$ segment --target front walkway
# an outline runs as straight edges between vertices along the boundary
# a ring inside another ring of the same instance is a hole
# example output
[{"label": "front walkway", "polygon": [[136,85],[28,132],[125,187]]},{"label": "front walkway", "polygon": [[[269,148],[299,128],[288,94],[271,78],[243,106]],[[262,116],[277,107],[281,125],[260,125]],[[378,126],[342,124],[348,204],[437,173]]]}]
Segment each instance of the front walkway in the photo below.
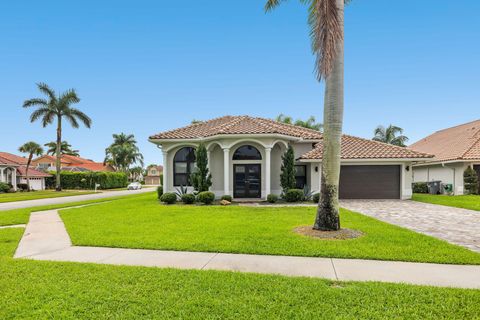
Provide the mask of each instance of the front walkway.
[{"label": "front walkway", "polygon": [[324,278],[332,280],[351,281],[376,281],[425,285],[480,289],[480,266],[445,265],[437,264],[348,259],[258,255],[197,252],[173,251],[72,246],[69,236],[61,219],[56,210],[32,213],[23,237],[20,242],[14,257],[38,260],[81,262],[97,263],[104,264],[179,268],[184,269],[217,270],[300,276]]},{"label": "front walkway", "polygon": [[52,205],[68,203],[84,201],[89,200],[100,199],[119,196],[130,195],[142,193],[155,191],[155,188],[144,188],[140,190],[107,191],[105,191],[92,194],[70,196],[54,198],[48,198],[32,200],[18,201],[14,202],[0,203],[0,211],[9,210],[39,206]]},{"label": "front walkway", "polygon": [[480,252],[480,211],[476,211],[446,206],[425,203],[408,200],[341,200],[341,207],[370,216],[389,223],[397,225],[459,245],[466,247],[474,251]]}]

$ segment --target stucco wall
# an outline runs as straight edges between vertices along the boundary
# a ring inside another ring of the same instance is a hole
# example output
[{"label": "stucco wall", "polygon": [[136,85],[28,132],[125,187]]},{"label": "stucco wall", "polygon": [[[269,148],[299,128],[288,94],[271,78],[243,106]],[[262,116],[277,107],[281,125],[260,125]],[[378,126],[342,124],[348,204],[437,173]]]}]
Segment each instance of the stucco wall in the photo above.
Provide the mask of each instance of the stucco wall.
[{"label": "stucco wall", "polygon": [[456,195],[460,195],[464,194],[463,174],[469,163],[461,162],[456,163],[436,164],[437,165],[415,166],[413,169],[413,182],[419,182],[440,181],[445,184],[452,184]]}]

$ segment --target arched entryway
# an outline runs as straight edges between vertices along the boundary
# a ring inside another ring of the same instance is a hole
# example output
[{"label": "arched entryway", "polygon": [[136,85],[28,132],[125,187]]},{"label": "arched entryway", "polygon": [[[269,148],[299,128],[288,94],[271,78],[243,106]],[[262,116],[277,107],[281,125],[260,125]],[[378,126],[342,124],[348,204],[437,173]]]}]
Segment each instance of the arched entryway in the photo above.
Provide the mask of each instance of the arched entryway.
[{"label": "arched entryway", "polygon": [[233,165],[233,192],[235,198],[260,198],[262,193],[262,172],[261,168],[262,160],[262,156],[259,150],[254,145],[246,144],[237,148],[234,152],[232,157]]}]

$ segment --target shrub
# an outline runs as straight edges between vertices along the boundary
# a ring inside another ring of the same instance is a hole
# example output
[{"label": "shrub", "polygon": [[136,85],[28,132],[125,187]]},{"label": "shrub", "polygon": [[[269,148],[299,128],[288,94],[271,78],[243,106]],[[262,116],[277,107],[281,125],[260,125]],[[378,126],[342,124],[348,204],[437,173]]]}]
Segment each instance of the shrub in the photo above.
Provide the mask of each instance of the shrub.
[{"label": "shrub", "polygon": [[412,189],[413,193],[428,193],[428,186],[426,182],[415,182],[417,183],[412,183]]},{"label": "shrub", "polygon": [[473,168],[469,167],[465,170],[464,175],[464,187],[468,195],[469,194],[478,194],[478,176],[476,172]]},{"label": "shrub", "polygon": [[298,202],[302,200],[304,195],[303,190],[299,189],[289,189],[284,195],[285,201],[290,202]]},{"label": "shrub", "polygon": [[177,195],[174,193],[165,193],[160,197],[160,201],[167,204],[172,204],[176,203],[177,199]]},{"label": "shrub", "polygon": [[17,189],[21,190],[22,191],[27,191],[28,189],[28,184],[24,183],[20,183],[18,184],[17,185]]},{"label": "shrub", "polygon": [[10,186],[6,183],[0,182],[0,193],[5,193],[9,192],[10,188]]},{"label": "shrub", "polygon": [[[64,189],[95,189],[95,183],[100,185],[99,189],[109,189],[126,187],[128,183],[128,178],[125,173],[115,172],[75,172],[61,171],[61,187]],[[46,182],[47,187],[55,186],[55,176],[47,179]],[[55,175],[55,172],[50,172],[51,174]]]},{"label": "shrub", "polygon": [[317,204],[319,203],[320,199],[320,193],[315,193],[312,197],[312,201]]},{"label": "shrub", "polygon": [[270,194],[268,195],[267,196],[267,202],[272,203],[273,203],[277,202],[278,198],[278,196],[274,194]]},{"label": "shrub", "polygon": [[198,195],[198,201],[207,205],[213,203],[214,199],[215,201],[215,196],[213,192],[205,191],[204,192],[200,192]]},{"label": "shrub", "polygon": [[221,198],[221,200],[225,200],[231,203],[233,199],[232,200],[232,196],[228,195],[223,195]]},{"label": "shrub", "polygon": [[193,204],[195,201],[195,196],[192,194],[183,194],[181,197],[182,202],[185,204]]},{"label": "shrub", "polygon": [[158,186],[157,189],[157,198],[160,199],[163,194],[163,186]]},{"label": "shrub", "polygon": [[212,183],[212,177],[209,172],[208,165],[208,153],[204,143],[200,143],[195,152],[196,163],[196,167],[194,171],[191,175],[190,178],[195,191],[200,192],[208,191]]},{"label": "shrub", "polygon": [[287,151],[282,155],[282,159],[281,172],[280,178],[282,189],[284,193],[290,189],[295,188],[296,183],[295,174],[295,157],[293,147],[289,144]]}]

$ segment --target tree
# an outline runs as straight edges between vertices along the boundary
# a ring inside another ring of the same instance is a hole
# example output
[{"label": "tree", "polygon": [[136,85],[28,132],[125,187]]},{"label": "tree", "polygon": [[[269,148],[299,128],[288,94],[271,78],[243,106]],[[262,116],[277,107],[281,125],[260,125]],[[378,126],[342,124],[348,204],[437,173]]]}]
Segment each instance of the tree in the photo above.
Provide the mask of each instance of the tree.
[{"label": "tree", "polygon": [[42,154],[43,150],[41,146],[35,142],[31,141],[26,143],[19,147],[19,152],[28,154],[28,157],[26,167],[27,190],[30,191],[30,187],[29,172],[30,167],[33,156],[38,156]]},{"label": "tree", "polygon": [[294,149],[290,144],[282,157],[281,173],[280,177],[283,193],[286,193],[289,189],[293,189],[296,187],[295,170],[295,164]]},{"label": "tree", "polygon": [[55,91],[46,84],[44,83],[39,83],[37,84],[39,91],[48,97],[46,98],[35,98],[24,101],[23,108],[36,107],[38,108],[31,114],[30,119],[32,123],[38,120],[41,120],[42,126],[45,127],[57,120],[57,137],[56,141],[57,145],[56,154],[56,191],[61,191],[61,183],[60,179],[61,165],[61,153],[62,131],[62,122],[65,118],[70,123],[73,128],[79,128],[79,122],[83,123],[88,128],[90,128],[92,121],[86,114],[79,110],[72,107],[72,105],[81,102],[74,89],[70,89],[56,96]]},{"label": "tree", "polygon": [[193,186],[195,190],[199,192],[208,191],[212,183],[212,177],[210,173],[209,174],[208,163],[207,150],[204,144],[201,142],[195,152],[196,162],[196,167],[190,178]]},{"label": "tree", "polygon": [[[316,55],[315,70],[318,81],[325,80],[324,110],[323,118],[324,122],[322,172],[320,199],[314,226],[315,230],[340,230],[338,191],[340,172],[340,158],[344,103],[344,8],[345,0],[300,0],[309,5],[309,22],[312,47],[312,51]],[[273,9],[280,4],[282,0],[267,0],[265,8],[267,12]]]},{"label": "tree", "polygon": [[105,149],[106,155],[104,162],[110,164],[117,171],[128,173],[130,166],[136,164],[140,164],[143,168],[143,155],[139,151],[139,149],[136,144],[137,143],[135,139],[133,134],[127,134],[121,133],[119,134],[113,134],[112,136],[114,140],[110,146]]},{"label": "tree", "polygon": [[[73,150],[71,145],[66,141],[62,141],[61,144],[60,151],[62,155],[80,156],[79,155],[79,150]],[[57,147],[57,143],[54,141],[47,143],[43,145],[48,148],[46,154],[49,155],[53,155],[56,153]]]},{"label": "tree", "polygon": [[143,180],[141,179],[144,173],[144,170],[142,166],[135,166],[137,167],[130,168],[129,171],[130,175],[129,176],[132,180],[133,181],[139,181]]},{"label": "tree", "polygon": [[372,140],[386,143],[398,146],[405,147],[406,145],[405,143],[409,140],[408,137],[404,136],[403,133],[404,130],[402,128],[392,125],[390,125],[386,128],[380,125],[374,131],[374,136]]},{"label": "tree", "polygon": [[321,131],[323,126],[321,123],[317,123],[315,118],[314,116],[310,116],[307,120],[303,121],[305,120],[298,119],[294,121],[292,117],[284,115],[285,114],[281,114],[276,117],[275,121],[287,124],[290,124],[302,127],[319,131]]},{"label": "tree", "polygon": [[464,185],[465,189],[467,192],[467,194],[478,194],[479,192],[478,187],[479,189],[479,184],[477,172],[471,167],[469,166],[464,172]]}]

